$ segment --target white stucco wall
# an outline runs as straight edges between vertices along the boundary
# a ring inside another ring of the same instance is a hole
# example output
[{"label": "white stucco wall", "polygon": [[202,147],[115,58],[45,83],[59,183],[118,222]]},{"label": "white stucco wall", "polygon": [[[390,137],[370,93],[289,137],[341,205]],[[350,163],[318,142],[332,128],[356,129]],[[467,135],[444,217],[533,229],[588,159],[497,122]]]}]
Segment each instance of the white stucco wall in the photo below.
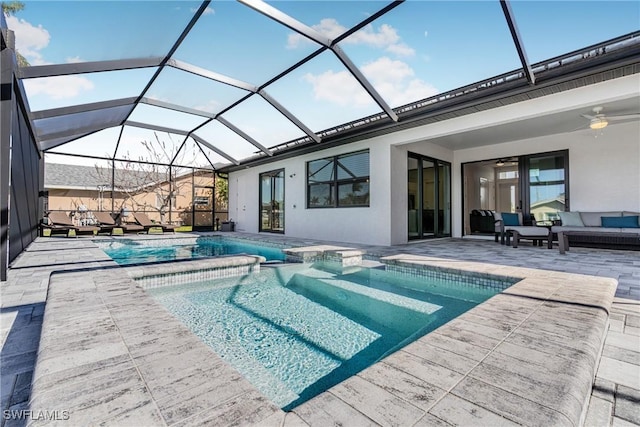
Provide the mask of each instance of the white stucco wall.
[{"label": "white stucco wall", "polygon": [[[236,222],[236,230],[258,233],[259,173],[285,168],[285,232],[287,236],[324,240],[384,245],[389,244],[390,203],[389,188],[389,147],[383,144],[373,144],[362,142],[309,154],[291,159],[275,162],[262,166],[231,173],[229,183],[229,215]],[[370,186],[370,207],[306,209],[306,162],[330,156],[358,151],[366,148],[370,149],[370,170],[376,173],[371,173]]]}]

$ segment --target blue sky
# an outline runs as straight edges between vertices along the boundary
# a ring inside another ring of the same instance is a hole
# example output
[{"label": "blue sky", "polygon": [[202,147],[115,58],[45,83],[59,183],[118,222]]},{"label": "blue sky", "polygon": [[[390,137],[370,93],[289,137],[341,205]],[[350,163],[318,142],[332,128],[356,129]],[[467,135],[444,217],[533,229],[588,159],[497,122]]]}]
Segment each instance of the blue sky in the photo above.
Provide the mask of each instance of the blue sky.
[{"label": "blue sky", "polygon": [[[409,0],[339,44],[388,103],[394,107],[519,68],[520,64],[498,1],[429,1]],[[201,3],[188,1],[71,1],[25,1],[26,9],[8,20],[9,27],[15,31],[18,49],[33,65],[158,56],[164,56]],[[212,3],[175,54],[173,58],[259,86],[320,46],[239,3],[222,1]],[[519,1],[511,3],[530,61],[536,62],[637,30],[640,26],[640,1]],[[312,130],[317,131],[380,111],[332,53],[325,52],[295,72],[266,88],[267,92],[304,121]],[[60,77],[25,82],[32,111],[139,95],[154,70],[147,69]],[[216,113],[246,92],[173,69],[166,69],[148,93],[150,97]],[[385,6],[383,1],[297,1],[268,2],[273,6],[331,38]],[[301,131],[273,112],[264,102],[256,99],[223,115],[250,135],[268,146],[303,135]],[[152,107],[144,107],[135,112],[131,119],[160,121],[164,126],[188,129],[193,123],[169,116]],[[225,134],[224,141],[239,159],[250,154],[254,148]],[[212,125],[201,131],[204,138],[219,139],[220,130]],[[99,140],[90,144],[101,148],[109,144]]]}]

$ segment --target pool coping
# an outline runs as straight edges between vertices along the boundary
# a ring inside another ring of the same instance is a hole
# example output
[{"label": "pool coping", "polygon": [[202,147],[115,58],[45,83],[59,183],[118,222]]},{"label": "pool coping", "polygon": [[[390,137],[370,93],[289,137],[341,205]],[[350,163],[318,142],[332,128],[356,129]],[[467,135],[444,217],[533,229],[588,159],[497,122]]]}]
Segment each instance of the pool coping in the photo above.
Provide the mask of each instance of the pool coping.
[{"label": "pool coping", "polygon": [[[452,268],[478,273],[523,278],[520,282],[431,333],[287,413],[276,407],[157,303],[118,267],[51,275],[32,392],[31,410],[68,409],[73,423],[127,423],[162,425],[185,425],[239,423],[278,425],[298,422],[315,423],[428,425],[433,423],[472,424],[579,425],[584,418],[589,394],[606,332],[608,315],[617,283],[616,279],[401,254],[381,259],[385,263],[398,266]],[[102,260],[105,254],[97,248],[84,251]],[[32,420],[31,425],[47,424],[42,420]]]}]

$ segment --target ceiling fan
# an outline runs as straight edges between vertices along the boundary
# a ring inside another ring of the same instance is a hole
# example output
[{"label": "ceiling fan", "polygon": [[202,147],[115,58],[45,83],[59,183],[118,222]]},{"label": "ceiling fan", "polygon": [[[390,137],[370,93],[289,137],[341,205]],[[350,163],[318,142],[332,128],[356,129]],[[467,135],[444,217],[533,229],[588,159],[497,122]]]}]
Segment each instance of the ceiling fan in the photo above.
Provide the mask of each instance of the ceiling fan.
[{"label": "ceiling fan", "polygon": [[580,115],[590,121],[589,127],[594,130],[599,130],[604,128],[608,125],[610,121],[627,120],[640,119],[640,114],[614,115],[605,115],[603,112],[604,108],[600,106],[592,108],[594,115],[582,114]]}]

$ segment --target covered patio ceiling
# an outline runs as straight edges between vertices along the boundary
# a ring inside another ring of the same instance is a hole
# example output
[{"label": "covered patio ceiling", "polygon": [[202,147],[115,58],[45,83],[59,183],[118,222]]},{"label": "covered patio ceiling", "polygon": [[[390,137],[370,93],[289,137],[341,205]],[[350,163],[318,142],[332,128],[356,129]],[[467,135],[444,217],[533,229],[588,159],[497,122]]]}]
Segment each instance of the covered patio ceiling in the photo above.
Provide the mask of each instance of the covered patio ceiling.
[{"label": "covered patio ceiling", "polygon": [[[21,67],[18,74],[26,90],[38,145],[45,153],[81,155],[93,158],[128,159],[144,157],[142,141],[155,141],[154,134],[162,133],[162,140],[172,145],[169,162],[179,166],[184,152],[197,163],[182,166],[238,165],[284,153],[296,146],[319,146],[344,134],[382,124],[391,128],[459,97],[471,98],[479,92],[505,88],[535,87],[540,77],[571,61],[588,59],[579,49],[595,56],[640,43],[638,7],[630,2],[608,2],[604,9],[594,2],[508,2],[364,1],[330,2],[322,1],[264,2],[260,0],[208,1],[76,2],[72,3],[26,1],[24,11],[2,23],[16,32],[16,47],[32,65]],[[25,25],[47,30],[47,48],[33,54],[33,46],[21,44]],[[563,126],[573,126],[576,111]]]}]

